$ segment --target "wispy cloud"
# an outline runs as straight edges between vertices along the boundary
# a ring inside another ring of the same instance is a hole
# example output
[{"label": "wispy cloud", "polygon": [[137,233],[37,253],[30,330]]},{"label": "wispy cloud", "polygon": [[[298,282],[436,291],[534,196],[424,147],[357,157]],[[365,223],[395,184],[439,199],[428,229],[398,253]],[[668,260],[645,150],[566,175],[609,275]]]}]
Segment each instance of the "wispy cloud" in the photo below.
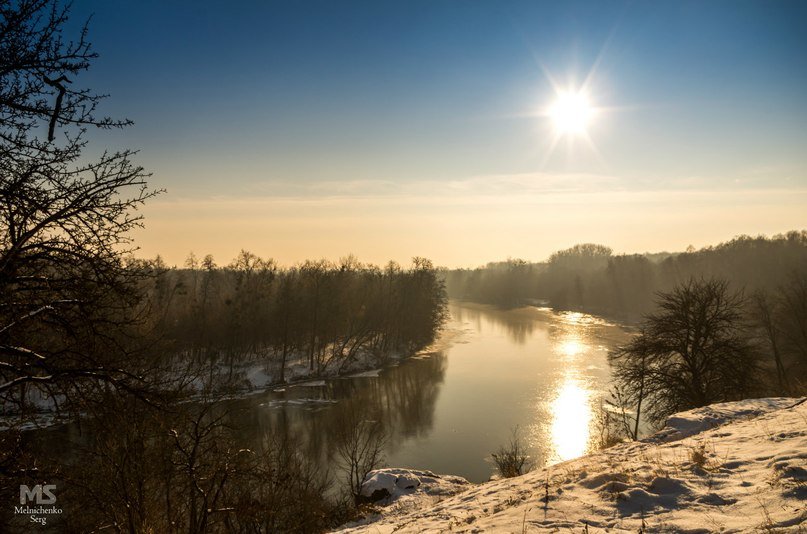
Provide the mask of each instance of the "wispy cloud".
[{"label": "wispy cloud", "polygon": [[[626,186],[620,179],[608,175],[584,174],[515,173],[507,174],[477,175],[464,179],[438,180],[410,180],[404,181],[382,180],[355,180],[296,182],[287,181],[253,182],[240,187],[238,191],[222,194],[204,195],[212,198],[225,198],[235,196],[264,196],[278,198],[312,199],[323,198],[363,198],[460,197],[529,195],[571,193],[590,193],[621,190]],[[204,191],[180,190],[180,196],[197,196]]]},{"label": "wispy cloud", "polygon": [[677,192],[761,190],[807,190],[807,175],[775,173],[767,169],[754,169],[732,176],[706,176],[692,175],[674,179],[648,176],[626,178],[603,174],[585,173],[551,173],[537,172],[479,175],[461,179],[433,180],[400,180],[372,179],[313,181],[250,181],[225,192],[219,187],[214,189],[176,188],[170,196],[176,199],[197,199],[204,198],[212,200],[270,198],[277,200],[320,201],[343,199],[396,199],[402,203],[416,199],[429,203],[442,199],[451,199],[454,203],[479,198],[486,198],[493,202],[498,198],[531,198],[549,195],[578,195],[612,193]]}]

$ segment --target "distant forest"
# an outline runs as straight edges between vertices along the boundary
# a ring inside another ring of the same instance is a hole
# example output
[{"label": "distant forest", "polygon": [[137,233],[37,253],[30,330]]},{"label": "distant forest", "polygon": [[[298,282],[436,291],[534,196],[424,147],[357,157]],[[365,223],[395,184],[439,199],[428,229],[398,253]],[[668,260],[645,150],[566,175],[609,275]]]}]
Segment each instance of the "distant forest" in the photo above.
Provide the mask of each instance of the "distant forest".
[{"label": "distant forest", "polygon": [[308,375],[333,374],[367,365],[368,360],[377,365],[391,357],[407,355],[431,343],[445,319],[446,299],[443,283],[429,260],[415,257],[410,268],[404,268],[391,261],[385,268],[360,263],[351,255],[335,263],[324,260],[305,262],[295,267],[281,268],[271,260],[266,260],[243,250],[228,266],[218,267],[210,255],[199,261],[192,253],[181,268],[166,268],[160,259],[146,263],[155,273],[147,279],[145,291],[153,308],[150,318],[154,338],[171,345],[168,354],[184,354],[203,365],[213,363],[219,371],[226,370],[232,383],[234,365],[251,361],[264,362],[276,382],[288,380],[288,366],[295,364],[297,373]]},{"label": "distant forest", "polygon": [[494,263],[475,269],[457,269],[444,272],[449,297],[508,307],[543,302],[557,309],[575,309],[612,316],[624,320],[635,321],[653,310],[657,293],[668,291],[692,278],[715,278],[727,281],[734,290],[742,290],[749,296],[756,294],[777,294],[783,286],[807,278],[807,231],[801,230],[770,237],[741,236],[719,245],[678,253],[642,254],[613,254],[611,247],[595,244],[580,244],[553,254],[546,262],[532,263],[517,259]]}]

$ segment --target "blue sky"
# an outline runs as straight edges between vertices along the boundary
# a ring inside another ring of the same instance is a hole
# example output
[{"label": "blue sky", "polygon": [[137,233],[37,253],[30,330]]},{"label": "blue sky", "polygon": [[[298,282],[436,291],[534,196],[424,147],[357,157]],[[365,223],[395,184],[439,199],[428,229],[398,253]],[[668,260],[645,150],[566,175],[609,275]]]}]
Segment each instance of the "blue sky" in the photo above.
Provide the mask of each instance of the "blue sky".
[{"label": "blue sky", "polygon": [[[418,1],[240,2],[81,1],[74,3],[74,19],[93,13],[90,36],[101,57],[81,82],[112,95],[102,111],[135,119],[135,128],[96,137],[101,145],[140,148],[139,161],[154,172],[153,184],[169,191],[147,209],[147,228],[136,237],[146,255],[160,253],[178,264],[190,249],[229,260],[242,247],[289,264],[310,257],[353,254],[372,262],[426,255],[445,265],[474,265],[510,255],[540,260],[557,248],[595,239],[627,252],[701,246],[742,233],[770,233],[804,227],[807,145],[807,6],[802,2],[549,2]],[[585,85],[597,112],[585,139],[566,137],[551,148],[555,135],[544,112],[556,96],[550,78],[565,89]]]}]

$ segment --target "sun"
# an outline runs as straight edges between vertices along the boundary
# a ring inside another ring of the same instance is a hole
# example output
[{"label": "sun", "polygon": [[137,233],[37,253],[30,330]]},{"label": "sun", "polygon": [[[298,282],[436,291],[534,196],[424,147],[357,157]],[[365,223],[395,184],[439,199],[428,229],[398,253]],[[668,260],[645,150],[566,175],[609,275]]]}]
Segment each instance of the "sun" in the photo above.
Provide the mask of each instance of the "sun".
[{"label": "sun", "polygon": [[548,113],[559,135],[575,135],[586,134],[588,126],[593,115],[593,108],[586,95],[582,92],[564,91],[566,92],[559,92],[555,101],[550,107]]}]

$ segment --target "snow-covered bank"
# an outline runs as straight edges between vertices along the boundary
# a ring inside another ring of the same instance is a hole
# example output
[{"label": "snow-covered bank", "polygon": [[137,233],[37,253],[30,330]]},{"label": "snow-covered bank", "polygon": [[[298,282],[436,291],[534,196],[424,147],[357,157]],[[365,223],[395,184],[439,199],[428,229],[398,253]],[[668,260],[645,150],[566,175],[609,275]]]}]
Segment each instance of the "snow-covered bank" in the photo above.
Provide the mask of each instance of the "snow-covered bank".
[{"label": "snow-covered bank", "polygon": [[[227,392],[220,395],[212,394],[213,397],[232,398],[241,397],[271,389],[279,392],[291,387],[308,387],[325,385],[325,380],[355,378],[377,378],[384,369],[398,366],[406,360],[430,357],[433,353],[445,350],[462,334],[459,330],[444,329],[433,343],[419,350],[408,352],[392,352],[381,358],[369,352],[361,352],[346,365],[326,365],[318,369],[310,369],[306,357],[297,355],[290,357],[282,374],[276,361],[263,361],[251,362],[235,366],[231,373],[225,365],[220,365],[214,376],[227,378],[218,380],[217,389]],[[194,382],[197,389],[203,389],[207,386],[201,378]],[[284,378],[280,380],[281,373]]]},{"label": "snow-covered bank", "polygon": [[[723,403],[674,415],[662,431],[641,442],[620,444],[604,451],[541,469],[520,477],[479,484],[446,498],[426,492],[429,484],[394,485],[387,502],[397,503],[357,524],[347,525],[343,532],[536,532],[551,531],[598,532],[733,532],[754,531],[801,532],[807,531],[807,403],[790,397]],[[401,474],[394,470],[383,470],[388,479],[368,481],[368,491]]]},{"label": "snow-covered bank", "polygon": [[[459,330],[445,328],[431,344],[419,350],[391,352],[382,358],[367,352],[361,352],[345,366],[327,365],[319,369],[311,370],[306,357],[297,354],[288,357],[284,372],[280,374],[279,363],[271,358],[254,355],[242,363],[236,363],[232,367],[222,362],[213,363],[194,379],[185,384],[185,396],[181,402],[185,403],[216,400],[221,401],[240,399],[268,391],[283,392],[291,388],[307,388],[324,386],[328,380],[365,378],[377,378],[384,370],[398,366],[406,361],[427,358],[450,347],[463,333]],[[60,412],[51,398],[31,387],[27,393],[29,410],[21,423],[19,413],[5,407],[0,407],[0,432],[11,429],[26,431],[47,428],[73,421],[74,413]],[[283,404],[336,403],[332,400],[317,398],[295,398],[286,400],[268,401],[266,405],[275,406]],[[175,369],[168,369],[165,373],[176,378],[185,377],[189,372],[182,366],[182,354]],[[60,405],[65,401],[59,397]],[[30,413],[35,407],[36,413]]]},{"label": "snow-covered bank", "polygon": [[472,484],[462,477],[449,475],[437,475],[429,471],[423,471],[411,469],[388,468],[372,471],[366,478],[362,486],[361,497],[367,501],[383,506],[387,506],[387,514],[394,510],[397,515],[407,510],[417,510],[438,502],[444,498],[462,492]]}]

